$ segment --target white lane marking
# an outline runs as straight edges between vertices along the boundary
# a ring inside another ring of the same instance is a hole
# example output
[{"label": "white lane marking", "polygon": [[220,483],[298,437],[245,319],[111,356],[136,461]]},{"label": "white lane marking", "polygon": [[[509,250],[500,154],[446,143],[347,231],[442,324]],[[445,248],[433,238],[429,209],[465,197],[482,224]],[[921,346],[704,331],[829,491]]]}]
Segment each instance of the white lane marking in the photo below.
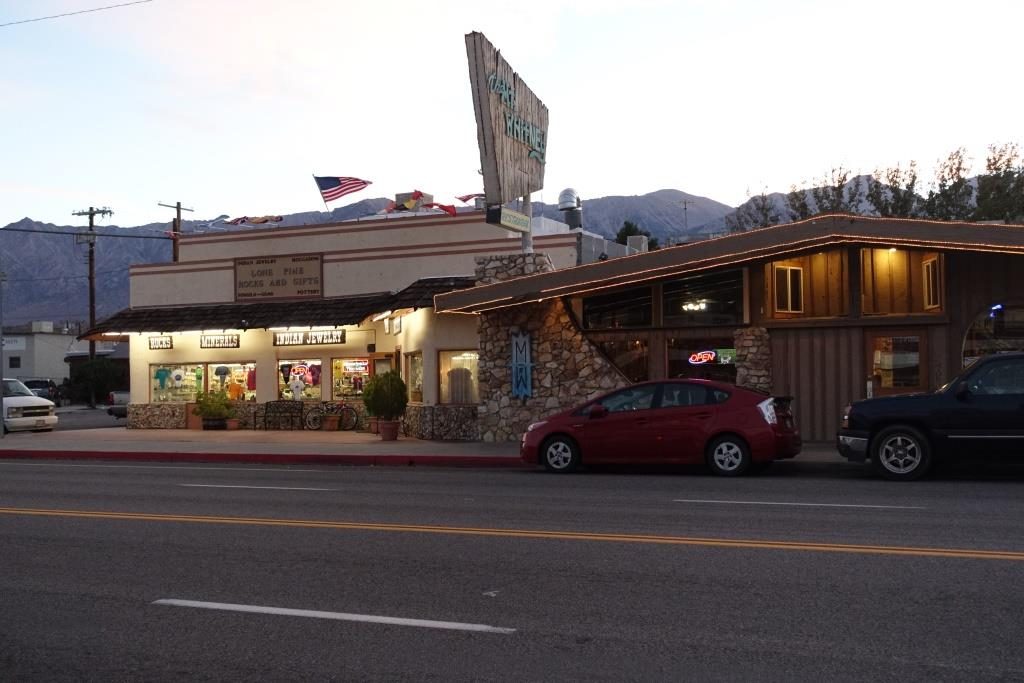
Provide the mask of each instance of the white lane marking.
[{"label": "white lane marking", "polygon": [[288,490],[295,491],[336,491],[339,489],[321,488],[293,487],[265,486],[230,485],[194,484],[179,484],[179,486],[186,487],[213,488],[244,489]]},{"label": "white lane marking", "polygon": [[516,629],[469,623],[415,619],[370,615],[249,605],[172,599],[159,599],[151,604],[238,612],[281,615],[344,621],[349,621],[451,630],[507,634],[515,633]]},{"label": "white lane marking", "polygon": [[812,507],[858,508],[877,509],[894,509],[923,510],[927,507],[913,506],[879,505],[855,504],[800,503],[796,502],[743,501],[710,500],[704,499],[674,499],[673,502],[684,503],[719,504],[748,505],[787,506]]},{"label": "white lane marking", "polygon": [[323,469],[292,469],[283,466],[279,468],[249,468],[194,466],[123,465],[80,464],[0,461],[0,466],[56,467],[79,468],[135,469],[216,471],[216,470],[250,472],[273,472],[277,473],[288,472],[324,473],[334,471]]}]

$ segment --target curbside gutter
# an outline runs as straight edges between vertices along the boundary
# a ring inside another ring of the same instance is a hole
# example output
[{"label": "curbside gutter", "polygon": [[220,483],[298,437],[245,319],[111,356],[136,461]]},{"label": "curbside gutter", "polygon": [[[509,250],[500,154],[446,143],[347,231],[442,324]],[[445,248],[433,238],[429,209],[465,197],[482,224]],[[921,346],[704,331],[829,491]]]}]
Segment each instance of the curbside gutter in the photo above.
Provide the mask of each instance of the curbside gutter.
[{"label": "curbside gutter", "polygon": [[253,464],[304,464],[370,466],[421,466],[489,468],[531,468],[517,457],[501,456],[419,455],[401,454],[379,455],[282,454],[193,452],[50,450],[11,449],[0,451],[0,459],[81,460],[112,460]]}]

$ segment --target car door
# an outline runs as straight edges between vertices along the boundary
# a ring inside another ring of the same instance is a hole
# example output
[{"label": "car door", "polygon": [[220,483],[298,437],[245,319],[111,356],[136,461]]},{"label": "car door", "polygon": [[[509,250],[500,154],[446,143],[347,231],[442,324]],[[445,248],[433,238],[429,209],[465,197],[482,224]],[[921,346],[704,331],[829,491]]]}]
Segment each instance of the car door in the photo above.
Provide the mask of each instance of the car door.
[{"label": "car door", "polygon": [[[662,457],[661,444],[663,439],[652,431],[651,419],[659,384],[642,384],[623,389],[598,400],[582,412],[577,430],[584,460],[589,463],[612,462],[656,462]],[[596,405],[604,408],[599,417],[590,417],[590,410]]]},{"label": "car door", "polygon": [[989,454],[1024,451],[1024,359],[994,360],[983,364],[966,378],[966,393],[957,393],[958,404],[949,437],[956,446],[963,448],[971,455],[983,456]]},{"label": "car door", "polygon": [[703,462],[703,449],[707,439],[708,429],[712,421],[714,408],[709,390],[706,386],[688,382],[668,382],[662,385],[659,404],[652,419],[656,431],[663,436],[662,448],[665,460],[670,462],[689,463]]}]

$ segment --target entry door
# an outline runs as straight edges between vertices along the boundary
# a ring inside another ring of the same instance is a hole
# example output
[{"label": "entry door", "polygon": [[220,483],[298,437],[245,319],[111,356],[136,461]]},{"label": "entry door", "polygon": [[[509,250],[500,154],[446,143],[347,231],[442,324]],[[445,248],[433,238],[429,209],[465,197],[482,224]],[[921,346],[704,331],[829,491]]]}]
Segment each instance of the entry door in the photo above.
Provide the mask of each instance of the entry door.
[{"label": "entry door", "polygon": [[645,384],[627,388],[606,397],[599,402],[608,412],[604,417],[583,417],[578,429],[584,461],[592,463],[603,462],[656,462],[665,455],[661,445],[664,439],[654,432],[653,417],[658,384]]},{"label": "entry door", "polygon": [[949,436],[956,446],[964,448],[972,455],[984,456],[994,451],[1019,451],[1024,454],[1024,359],[1007,359],[986,363],[966,378],[969,394],[958,399],[951,422]]}]

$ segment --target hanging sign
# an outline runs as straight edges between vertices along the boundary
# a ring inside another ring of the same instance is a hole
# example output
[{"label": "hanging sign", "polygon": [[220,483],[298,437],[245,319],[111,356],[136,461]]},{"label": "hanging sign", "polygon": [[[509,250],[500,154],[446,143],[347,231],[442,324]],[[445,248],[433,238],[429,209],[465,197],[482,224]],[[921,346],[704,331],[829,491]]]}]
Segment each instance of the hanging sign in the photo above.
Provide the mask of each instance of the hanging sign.
[{"label": "hanging sign", "polygon": [[149,348],[151,350],[168,350],[173,349],[173,337],[168,335],[166,336],[152,336],[148,338]]},{"label": "hanging sign", "polygon": [[717,355],[714,350],[706,350],[692,353],[689,358],[689,363],[695,365],[701,365],[715,362]]},{"label": "hanging sign", "polygon": [[318,298],[322,296],[322,259],[320,254],[308,254],[274,257],[244,258],[235,259],[235,301],[247,301],[281,299]]},{"label": "hanging sign", "polygon": [[274,332],[273,346],[295,346],[346,344],[346,329],[338,330],[315,331],[293,332]]},{"label": "hanging sign", "polygon": [[511,337],[512,357],[511,367],[512,371],[512,396],[520,398],[528,398],[532,396],[532,373],[531,350],[531,339],[529,333],[513,333]]},{"label": "hanging sign", "polygon": [[213,349],[236,348],[240,347],[240,334],[218,334],[214,335],[200,335],[200,348],[205,349]]}]

